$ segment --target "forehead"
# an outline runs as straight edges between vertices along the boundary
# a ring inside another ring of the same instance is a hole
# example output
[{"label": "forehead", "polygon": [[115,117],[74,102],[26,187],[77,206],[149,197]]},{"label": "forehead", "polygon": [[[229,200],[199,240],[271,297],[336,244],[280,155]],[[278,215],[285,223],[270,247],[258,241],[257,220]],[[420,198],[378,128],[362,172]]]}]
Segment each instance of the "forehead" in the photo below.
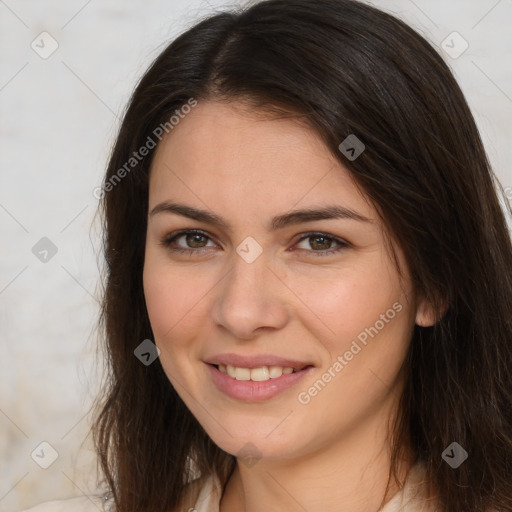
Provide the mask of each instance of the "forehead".
[{"label": "forehead", "polygon": [[159,144],[152,164],[150,178],[150,207],[160,201],[186,197],[196,204],[203,202],[213,209],[230,207],[258,215],[265,211],[285,211],[293,207],[335,203],[358,211],[368,217],[375,217],[374,209],[342,163],[334,157],[314,130],[292,118],[270,118],[249,111],[243,105],[212,102],[199,102],[197,106],[179,122]]}]

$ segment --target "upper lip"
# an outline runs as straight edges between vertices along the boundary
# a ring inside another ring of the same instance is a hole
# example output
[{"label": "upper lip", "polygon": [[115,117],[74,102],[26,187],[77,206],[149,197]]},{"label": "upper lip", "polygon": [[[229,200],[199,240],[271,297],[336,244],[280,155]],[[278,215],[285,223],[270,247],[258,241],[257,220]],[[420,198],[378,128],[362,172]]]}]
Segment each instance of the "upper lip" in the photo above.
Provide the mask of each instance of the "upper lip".
[{"label": "upper lip", "polygon": [[220,354],[210,357],[205,362],[209,364],[216,365],[220,364],[252,369],[264,366],[271,366],[290,367],[296,369],[301,369],[307,366],[312,366],[312,363],[305,361],[299,361],[272,355],[264,354],[248,356],[231,353],[225,354]]}]

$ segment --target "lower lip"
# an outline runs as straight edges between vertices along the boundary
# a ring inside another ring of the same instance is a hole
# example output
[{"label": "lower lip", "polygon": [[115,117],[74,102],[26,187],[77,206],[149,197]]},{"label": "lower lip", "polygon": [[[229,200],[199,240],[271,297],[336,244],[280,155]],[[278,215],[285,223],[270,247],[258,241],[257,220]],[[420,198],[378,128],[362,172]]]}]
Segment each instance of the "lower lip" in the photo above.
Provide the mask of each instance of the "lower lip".
[{"label": "lower lip", "polygon": [[207,364],[210,373],[215,384],[219,390],[234,399],[249,402],[258,402],[267,400],[298,383],[301,379],[314,368],[311,366],[294,373],[282,375],[281,377],[270,379],[266,381],[255,381],[249,380],[245,381],[237,380],[222,372],[212,365]]}]

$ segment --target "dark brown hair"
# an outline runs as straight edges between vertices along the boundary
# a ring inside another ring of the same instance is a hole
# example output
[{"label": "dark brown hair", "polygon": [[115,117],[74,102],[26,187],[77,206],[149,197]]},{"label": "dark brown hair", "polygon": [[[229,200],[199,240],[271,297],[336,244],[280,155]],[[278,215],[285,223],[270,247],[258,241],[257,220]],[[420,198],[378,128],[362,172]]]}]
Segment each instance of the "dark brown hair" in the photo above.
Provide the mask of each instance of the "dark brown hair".
[{"label": "dark brown hair", "polygon": [[[113,494],[117,512],[165,512],[176,509],[183,497],[191,459],[200,475],[216,474],[225,485],[237,460],[212,442],[168,381],[159,360],[146,367],[134,355],[134,349],[146,338],[153,339],[144,298],[142,279],[148,200],[148,182],[153,149],[112,186],[112,178],[153,134],[155,130],[190,100],[243,101],[257,112],[281,111],[300,115],[314,129],[371,200],[405,255],[416,292],[431,301],[443,313],[433,327],[416,326],[404,364],[406,383],[393,436],[393,471],[402,454],[405,439],[410,439],[417,460],[424,462],[431,491],[438,498],[442,512],[512,511],[512,247],[496,190],[501,187],[492,173],[476,125],[461,90],[440,55],[423,37],[397,18],[354,0],[266,0],[247,8],[209,16],[178,37],[156,58],[137,86],[126,111],[106,172],[101,209],[104,220],[104,246],[107,275],[101,316],[108,372],[93,431],[102,472]],[[352,162],[338,150],[340,142],[353,133],[367,146],[364,152]],[[455,470],[442,459],[442,452],[454,441],[467,451],[470,457]]]}]

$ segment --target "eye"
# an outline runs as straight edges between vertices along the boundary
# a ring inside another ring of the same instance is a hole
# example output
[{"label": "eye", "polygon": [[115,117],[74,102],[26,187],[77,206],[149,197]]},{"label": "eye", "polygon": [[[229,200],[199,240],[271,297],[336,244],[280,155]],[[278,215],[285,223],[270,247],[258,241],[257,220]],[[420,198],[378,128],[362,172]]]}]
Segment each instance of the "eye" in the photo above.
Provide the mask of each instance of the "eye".
[{"label": "eye", "polygon": [[[299,240],[299,244],[306,240],[310,240],[307,245],[314,249],[321,249],[310,251],[316,256],[325,256],[336,253],[350,246],[348,243],[343,240],[328,234],[320,232],[316,232],[314,233],[308,233],[303,235]],[[337,245],[336,249],[331,249],[332,244],[334,241]]]},{"label": "eye", "polygon": [[[197,253],[199,248],[200,249],[207,247],[205,242],[211,238],[205,233],[199,230],[183,230],[176,233],[168,235],[161,240],[161,244],[168,248],[172,251],[190,254]],[[183,247],[182,245],[175,246],[174,243],[183,237],[187,246]]]}]

